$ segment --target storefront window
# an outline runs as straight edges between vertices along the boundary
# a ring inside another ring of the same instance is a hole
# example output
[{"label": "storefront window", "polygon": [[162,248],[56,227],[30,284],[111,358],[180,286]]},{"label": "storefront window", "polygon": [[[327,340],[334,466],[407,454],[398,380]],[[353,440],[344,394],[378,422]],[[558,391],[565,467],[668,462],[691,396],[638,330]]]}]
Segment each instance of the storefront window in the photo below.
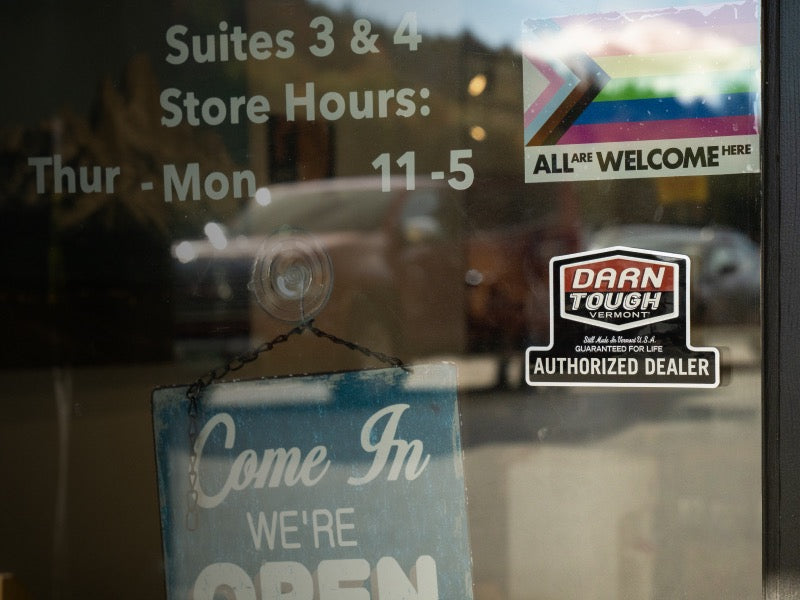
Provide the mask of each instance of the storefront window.
[{"label": "storefront window", "polygon": [[[475,600],[559,598],[749,598],[761,595],[761,95],[761,6],[754,1],[625,0],[479,3],[316,1],[50,3],[10,0],[0,38],[6,94],[0,100],[0,222],[2,240],[0,456],[0,600],[13,588],[34,598],[173,598],[157,468],[158,432],[150,399],[155,388],[189,384],[218,367],[236,365],[224,382],[450,363],[455,364],[454,454],[464,471],[417,508],[464,524],[468,546],[458,551]],[[340,527],[332,555],[311,559],[284,540],[283,550],[313,576],[321,600],[318,564],[376,544],[366,512],[335,500],[325,508]],[[351,574],[369,594],[432,593],[430,580],[412,578],[410,562],[395,589]],[[301,598],[305,579],[248,597],[232,584],[212,588],[207,598]],[[326,432],[302,428],[281,412],[285,429],[324,446]],[[266,550],[241,568],[255,587]],[[414,528],[398,512],[382,515],[398,533]],[[333,466],[355,465],[325,445]],[[396,572],[369,566],[386,583]],[[439,594],[450,588],[439,562]],[[349,395],[331,393],[347,414]],[[421,558],[418,572],[431,574],[431,563]]]}]

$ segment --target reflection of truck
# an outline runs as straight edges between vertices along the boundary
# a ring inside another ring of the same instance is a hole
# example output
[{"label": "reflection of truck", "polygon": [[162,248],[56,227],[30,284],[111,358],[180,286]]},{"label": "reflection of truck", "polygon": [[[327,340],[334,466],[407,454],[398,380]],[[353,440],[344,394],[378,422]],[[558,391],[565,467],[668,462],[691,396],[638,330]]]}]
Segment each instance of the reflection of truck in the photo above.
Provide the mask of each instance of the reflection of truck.
[{"label": "reflection of truck", "polygon": [[551,257],[578,251],[580,240],[578,229],[572,224],[546,223],[524,224],[477,232],[469,236],[467,244],[467,259],[469,267],[467,282],[473,284],[467,295],[470,339],[470,349],[515,350],[533,343],[548,343],[550,321],[548,264]]},{"label": "reflection of truck", "polygon": [[205,240],[183,241],[172,246],[176,262],[176,324],[185,337],[204,338],[216,337],[269,339],[288,327],[268,317],[250,297],[247,287],[256,253],[267,235],[287,226],[315,235],[330,254],[335,279],[330,299],[315,321],[317,327],[350,341],[406,359],[434,354],[519,347],[541,327],[541,318],[547,318],[547,262],[553,253],[576,250],[575,239],[556,230],[518,225],[514,229],[466,235],[467,221],[457,195],[446,186],[418,180],[414,190],[405,190],[405,179],[393,183],[393,192],[381,193],[379,180],[372,178],[326,180],[278,185],[259,191],[242,212],[226,227],[208,224]]}]

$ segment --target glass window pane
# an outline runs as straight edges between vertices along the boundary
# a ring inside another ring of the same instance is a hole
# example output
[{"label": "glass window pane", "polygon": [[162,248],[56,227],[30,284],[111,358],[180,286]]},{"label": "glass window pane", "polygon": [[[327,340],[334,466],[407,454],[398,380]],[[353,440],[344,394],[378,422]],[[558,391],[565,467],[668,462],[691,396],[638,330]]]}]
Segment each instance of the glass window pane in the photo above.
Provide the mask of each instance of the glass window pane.
[{"label": "glass window pane", "polygon": [[[626,0],[535,2],[282,0],[278,2],[7,1],[0,39],[6,93],[0,99],[0,263],[0,313],[7,342],[0,347],[0,490],[0,573],[36,597],[162,598],[166,593],[150,399],[153,388],[188,383],[224,365],[242,366],[228,380],[385,367],[395,357],[410,366],[445,360],[455,364],[475,599],[757,597],[761,592],[761,348],[760,3],[756,1]],[[720,385],[711,387],[676,385],[582,385],[578,376],[564,385],[529,385],[527,349],[554,347],[569,337],[557,308],[560,295],[551,260],[616,247],[688,257],[685,330],[661,322],[650,329],[587,329],[586,338],[644,336],[645,342],[575,342],[569,356],[662,357],[674,350],[719,349]],[[280,338],[311,317],[317,330]],[[277,338],[282,341],[253,360],[252,351]],[[256,262],[277,247],[275,263]]]}]

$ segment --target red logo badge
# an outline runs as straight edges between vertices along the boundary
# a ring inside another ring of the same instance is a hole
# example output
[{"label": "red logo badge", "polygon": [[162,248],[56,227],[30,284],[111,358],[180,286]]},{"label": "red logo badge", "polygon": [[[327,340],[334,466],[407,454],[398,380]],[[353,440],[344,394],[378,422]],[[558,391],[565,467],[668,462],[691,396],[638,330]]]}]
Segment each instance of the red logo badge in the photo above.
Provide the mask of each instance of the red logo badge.
[{"label": "red logo badge", "polygon": [[678,283],[677,266],[673,263],[617,255],[561,266],[561,291],[560,314],[563,318],[615,331],[621,331],[678,317]]}]

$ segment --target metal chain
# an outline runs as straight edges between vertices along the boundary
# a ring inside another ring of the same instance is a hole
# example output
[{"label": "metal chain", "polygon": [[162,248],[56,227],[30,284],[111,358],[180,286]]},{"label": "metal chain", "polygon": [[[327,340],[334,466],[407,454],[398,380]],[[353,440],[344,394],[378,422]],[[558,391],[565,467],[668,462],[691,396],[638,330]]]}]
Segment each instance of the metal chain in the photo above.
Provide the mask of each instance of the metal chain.
[{"label": "metal chain", "polygon": [[196,442],[199,431],[198,425],[199,407],[199,401],[203,391],[211,384],[224,378],[228,373],[239,370],[247,364],[257,359],[260,354],[271,350],[277,345],[288,341],[292,335],[303,333],[304,326],[300,325],[286,333],[281,334],[250,351],[235,357],[223,366],[214,369],[204,376],[197,379],[189,387],[186,393],[189,403],[188,413],[189,419],[188,434],[190,447],[189,464],[189,489],[187,496],[186,528],[192,532],[197,528],[199,518],[197,480],[198,474],[196,468],[197,464]]},{"label": "metal chain", "polygon": [[195,445],[198,433],[197,419],[198,407],[198,402],[197,395],[199,392],[195,395],[191,395],[187,392],[189,399],[189,423],[188,432],[190,448],[189,467],[189,490],[187,494],[186,528],[193,532],[197,527],[199,515],[198,510],[197,472],[196,468],[197,456]]},{"label": "metal chain", "polygon": [[189,425],[188,434],[190,447],[189,464],[189,489],[187,496],[186,528],[192,532],[197,528],[199,517],[198,505],[196,441],[199,433],[198,422],[201,396],[206,387],[256,360],[261,354],[272,350],[275,346],[286,342],[293,336],[308,330],[318,337],[339,344],[390,365],[409,371],[401,359],[373,350],[330,334],[314,326],[313,319],[296,326],[289,331],[263,343],[254,349],[232,358],[228,363],[216,368],[193,382],[187,389]]},{"label": "metal chain", "polygon": [[303,326],[318,337],[326,339],[337,344],[343,345],[349,349],[357,351],[367,356],[375,358],[382,362],[407,371],[409,370],[400,358],[391,356],[343,339],[323,331],[313,325],[313,319]]}]

